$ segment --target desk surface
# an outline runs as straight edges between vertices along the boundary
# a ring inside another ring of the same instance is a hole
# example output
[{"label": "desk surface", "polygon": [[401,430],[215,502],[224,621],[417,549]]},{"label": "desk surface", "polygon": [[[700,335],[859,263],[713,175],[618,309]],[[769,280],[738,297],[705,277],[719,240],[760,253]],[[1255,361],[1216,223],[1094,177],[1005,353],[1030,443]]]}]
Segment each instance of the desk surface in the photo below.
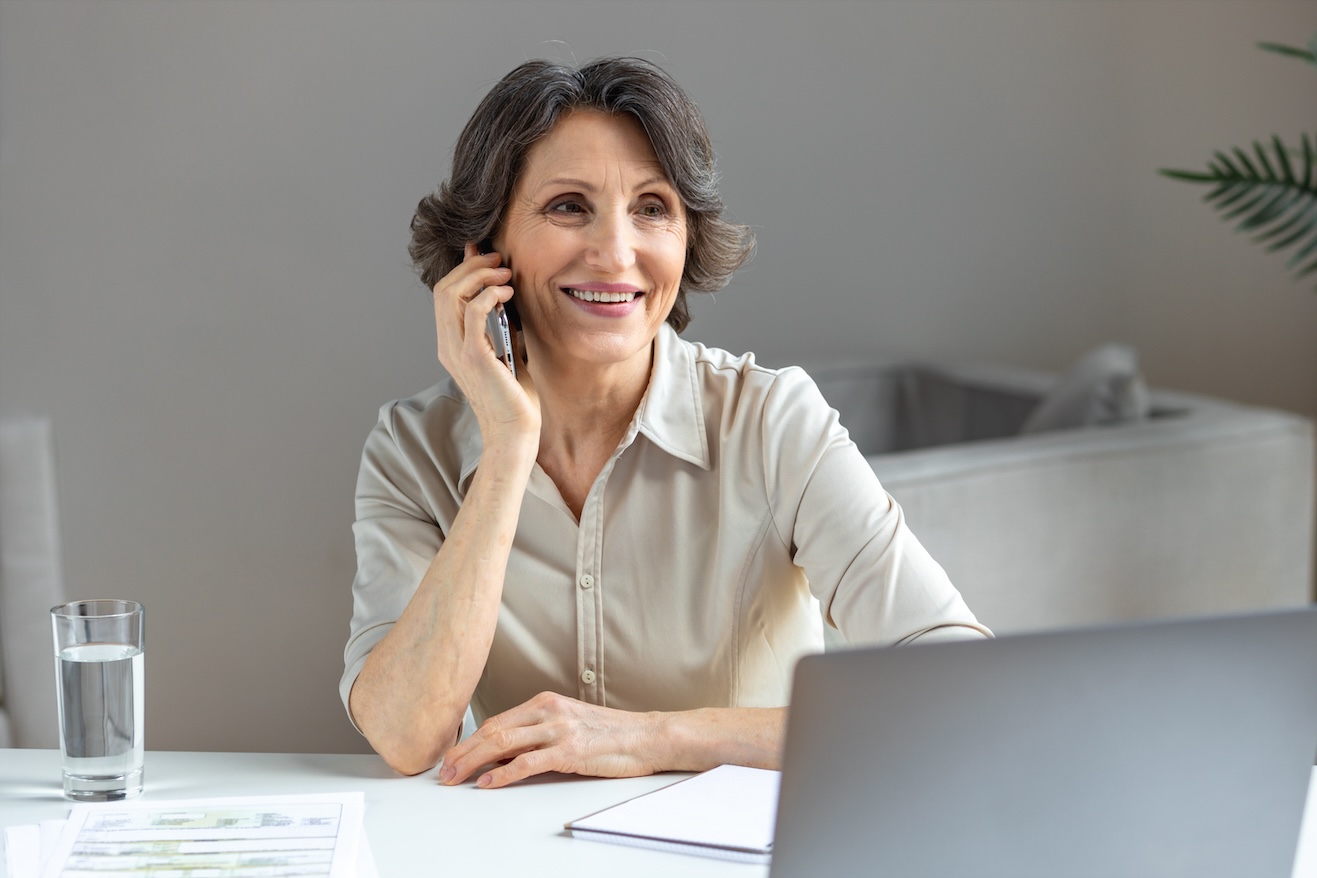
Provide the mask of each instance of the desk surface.
[{"label": "desk surface", "polygon": [[[598,875],[764,878],[767,867],[577,840],[561,830],[565,822],[673,782],[682,775],[610,780],[555,777],[536,779],[502,790],[479,790],[469,785],[449,789],[436,783],[431,772],[412,778],[400,778],[376,756],[338,755],[153,752],[147,753],[145,801],[221,796],[363,791],[366,799],[365,826],[381,878],[422,874],[571,876]],[[69,804],[62,796],[57,750],[0,750],[0,827],[66,817]],[[1317,878],[1317,785],[1313,783],[1294,878]],[[0,857],[0,877],[8,874]]]},{"label": "desk surface", "polygon": [[[450,788],[438,785],[431,772],[412,778],[399,777],[376,756],[159,752],[146,754],[144,801],[201,797],[360,791],[366,795],[365,826],[380,877],[387,878],[428,874],[569,876],[600,875],[756,878],[767,875],[765,867],[573,839],[563,831],[563,823],[679,780],[680,774],[612,780],[552,776],[499,790],[480,790],[471,785]],[[69,804],[62,796],[58,750],[0,750],[0,827],[66,818]],[[0,877],[8,874],[0,856]]]}]

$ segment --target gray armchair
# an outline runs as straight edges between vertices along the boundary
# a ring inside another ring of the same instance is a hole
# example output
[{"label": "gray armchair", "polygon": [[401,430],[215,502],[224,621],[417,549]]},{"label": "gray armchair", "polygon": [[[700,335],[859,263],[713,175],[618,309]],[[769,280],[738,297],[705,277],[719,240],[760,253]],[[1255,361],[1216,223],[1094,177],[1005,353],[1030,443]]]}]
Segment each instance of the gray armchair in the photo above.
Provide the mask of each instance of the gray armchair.
[{"label": "gray armchair", "polygon": [[58,746],[53,643],[48,609],[64,600],[52,428],[49,420],[35,418],[0,421],[0,687],[0,746],[52,748]]}]

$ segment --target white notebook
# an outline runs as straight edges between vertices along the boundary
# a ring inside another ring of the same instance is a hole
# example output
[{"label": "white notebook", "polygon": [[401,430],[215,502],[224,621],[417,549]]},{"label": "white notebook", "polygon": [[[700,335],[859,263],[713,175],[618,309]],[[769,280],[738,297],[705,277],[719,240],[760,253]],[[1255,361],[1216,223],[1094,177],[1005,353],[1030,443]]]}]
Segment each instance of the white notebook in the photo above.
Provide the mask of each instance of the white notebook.
[{"label": "white notebook", "polygon": [[731,765],[724,765],[565,824],[565,828],[577,838],[748,862],[767,863],[771,854],[780,778],[778,771]]}]

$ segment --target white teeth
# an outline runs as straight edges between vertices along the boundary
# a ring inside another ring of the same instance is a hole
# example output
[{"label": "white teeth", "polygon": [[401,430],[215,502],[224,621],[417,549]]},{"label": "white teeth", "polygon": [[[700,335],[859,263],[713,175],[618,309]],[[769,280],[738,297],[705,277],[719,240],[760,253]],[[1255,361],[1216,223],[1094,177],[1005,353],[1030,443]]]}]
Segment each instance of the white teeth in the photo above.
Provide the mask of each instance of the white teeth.
[{"label": "white teeth", "polygon": [[636,294],[630,292],[622,293],[616,293],[576,290],[568,288],[567,292],[574,297],[587,302],[606,303],[623,303],[632,301]]}]

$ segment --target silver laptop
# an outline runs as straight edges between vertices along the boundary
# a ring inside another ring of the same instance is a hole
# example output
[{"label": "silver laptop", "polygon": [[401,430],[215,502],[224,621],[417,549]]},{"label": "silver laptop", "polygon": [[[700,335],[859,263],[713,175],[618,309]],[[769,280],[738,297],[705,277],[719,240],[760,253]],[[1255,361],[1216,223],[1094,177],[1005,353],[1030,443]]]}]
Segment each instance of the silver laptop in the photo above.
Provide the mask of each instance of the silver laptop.
[{"label": "silver laptop", "polygon": [[840,652],[803,658],[795,672],[770,878],[826,878],[830,876],[1032,876],[1289,878],[1317,744],[1317,608],[1023,635],[984,641]]}]

